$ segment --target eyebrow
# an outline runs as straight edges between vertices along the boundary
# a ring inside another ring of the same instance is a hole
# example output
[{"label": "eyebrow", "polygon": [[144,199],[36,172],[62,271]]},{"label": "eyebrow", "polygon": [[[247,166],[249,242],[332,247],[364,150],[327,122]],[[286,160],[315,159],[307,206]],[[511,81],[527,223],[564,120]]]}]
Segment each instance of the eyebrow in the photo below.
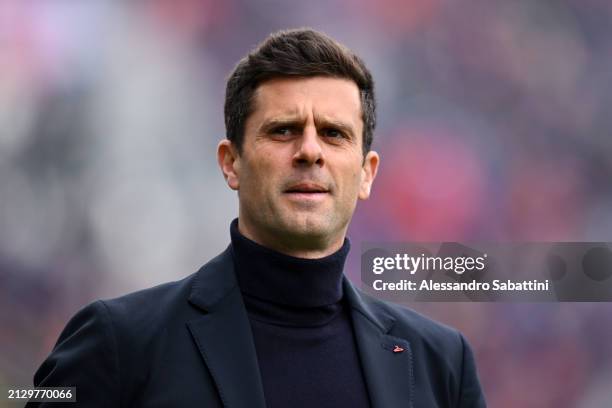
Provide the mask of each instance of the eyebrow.
[{"label": "eyebrow", "polygon": [[271,118],[266,120],[259,126],[258,131],[260,133],[265,133],[275,128],[282,127],[290,127],[303,126],[304,120],[297,117],[282,117],[280,118]]},{"label": "eyebrow", "polygon": [[[282,127],[299,127],[304,126],[305,120],[302,118],[296,116],[294,117],[288,117],[272,118],[265,120],[258,128],[259,133],[265,133],[275,128]],[[355,136],[353,126],[342,121],[330,118],[316,118],[315,121],[316,128],[326,128],[330,127],[337,128],[351,137]]]}]

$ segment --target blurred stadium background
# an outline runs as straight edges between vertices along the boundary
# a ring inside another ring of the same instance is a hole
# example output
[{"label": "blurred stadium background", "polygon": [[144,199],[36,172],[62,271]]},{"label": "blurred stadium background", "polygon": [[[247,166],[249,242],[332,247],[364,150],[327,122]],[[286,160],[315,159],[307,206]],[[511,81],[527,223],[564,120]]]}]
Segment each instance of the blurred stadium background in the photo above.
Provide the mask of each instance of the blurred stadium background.
[{"label": "blurred stadium background", "polygon": [[[229,222],[237,213],[237,199],[224,183],[215,163],[215,145],[224,135],[222,111],[225,77],[239,58],[272,31],[306,25],[327,32],[362,55],[378,80],[379,124],[374,146],[382,155],[382,167],[370,201],[360,204],[350,231],[353,247],[347,273],[357,282],[360,242],[385,240],[612,241],[612,2],[605,0],[566,0],[562,1],[446,0],[312,0],[308,2],[181,0],[114,1],[0,0],[0,384],[27,385],[70,316],[94,298],[109,297],[188,275],[229,243]],[[612,307],[610,303],[522,304],[422,304],[412,307],[464,331],[474,348],[490,407],[611,407],[612,401]]]}]

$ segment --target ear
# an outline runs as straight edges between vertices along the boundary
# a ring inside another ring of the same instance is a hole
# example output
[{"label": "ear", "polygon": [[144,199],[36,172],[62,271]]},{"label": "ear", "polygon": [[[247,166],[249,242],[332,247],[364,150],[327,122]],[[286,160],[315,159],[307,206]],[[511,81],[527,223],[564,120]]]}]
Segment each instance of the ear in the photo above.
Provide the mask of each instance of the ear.
[{"label": "ear", "polygon": [[217,149],[217,160],[220,168],[229,187],[234,190],[238,190],[239,188],[240,157],[233,143],[229,139],[224,139],[219,142]]},{"label": "ear", "polygon": [[364,200],[369,198],[372,185],[377,173],[380,158],[378,154],[374,151],[369,151],[366,155],[364,159],[363,164],[361,171],[362,175],[360,188],[358,198]]}]

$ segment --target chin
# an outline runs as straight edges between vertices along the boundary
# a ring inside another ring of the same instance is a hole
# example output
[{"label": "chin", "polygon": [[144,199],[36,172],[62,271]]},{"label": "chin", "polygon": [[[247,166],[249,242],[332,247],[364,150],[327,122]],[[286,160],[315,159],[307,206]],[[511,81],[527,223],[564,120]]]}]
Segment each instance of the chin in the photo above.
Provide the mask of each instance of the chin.
[{"label": "chin", "polygon": [[329,233],[326,229],[317,226],[307,225],[293,225],[286,229],[288,235],[295,236],[296,238],[301,237],[315,239],[319,239],[327,236]]},{"label": "chin", "polygon": [[324,217],[314,214],[289,214],[286,224],[288,230],[303,234],[325,235],[329,228],[329,220],[324,219]]},{"label": "chin", "polygon": [[289,236],[296,240],[303,241],[301,240],[308,241],[308,243],[314,247],[319,247],[328,241],[333,232],[328,222],[314,222],[313,221],[301,223],[293,222],[291,226],[286,230]]}]

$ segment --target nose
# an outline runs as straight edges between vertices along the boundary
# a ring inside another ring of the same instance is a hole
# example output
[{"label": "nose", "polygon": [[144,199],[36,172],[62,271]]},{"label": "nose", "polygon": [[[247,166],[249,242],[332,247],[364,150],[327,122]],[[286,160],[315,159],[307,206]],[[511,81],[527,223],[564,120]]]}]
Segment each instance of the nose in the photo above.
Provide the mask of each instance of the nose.
[{"label": "nose", "polygon": [[293,158],[293,162],[295,166],[308,165],[308,166],[317,165],[322,166],[324,162],[323,157],[323,152],[320,139],[316,129],[314,126],[306,126],[303,131],[302,135],[298,140],[299,145],[298,145],[297,150]]}]

